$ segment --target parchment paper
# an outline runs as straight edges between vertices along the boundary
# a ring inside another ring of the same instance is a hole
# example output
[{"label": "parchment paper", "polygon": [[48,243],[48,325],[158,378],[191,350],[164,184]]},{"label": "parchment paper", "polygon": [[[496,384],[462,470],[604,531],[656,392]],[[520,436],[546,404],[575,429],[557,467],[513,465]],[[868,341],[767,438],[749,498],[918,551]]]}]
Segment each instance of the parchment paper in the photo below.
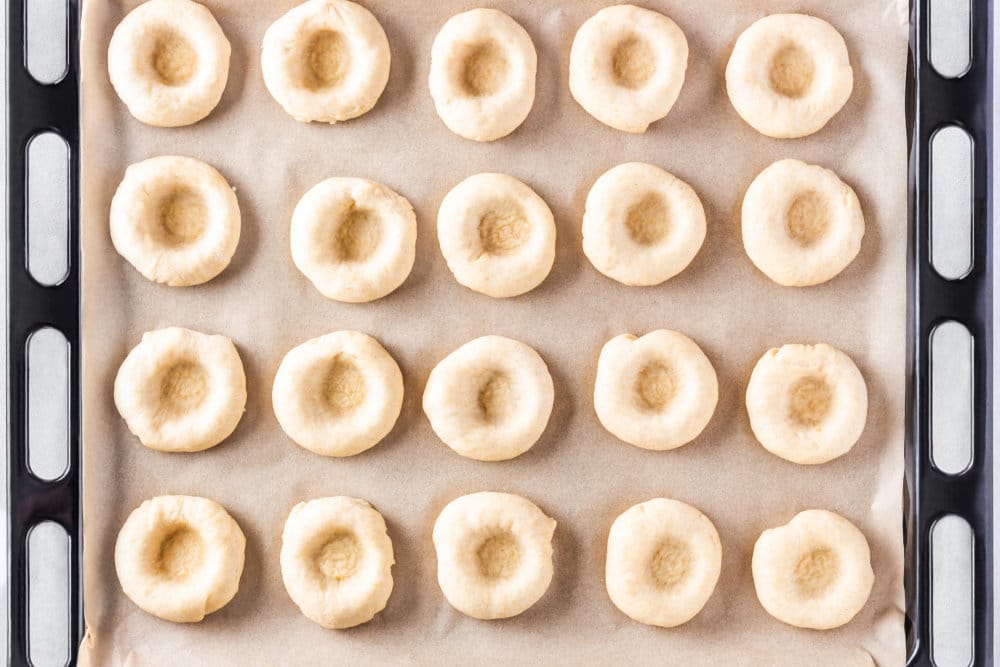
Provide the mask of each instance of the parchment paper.
[{"label": "parchment paper", "polygon": [[[432,39],[448,16],[476,5],[467,1],[403,2],[364,0],[387,31],[393,55],[389,84],[373,112],[334,127],[294,122],[264,90],[259,63],[261,36],[296,0],[208,0],[233,46],[230,79],[222,102],[206,121],[180,129],[148,128],[131,118],[107,81],[106,52],[111,31],[136,0],[85,0],[83,23],[83,229],[85,606],[89,633],[81,655],[91,665],[545,664],[800,665],[903,664],[902,535],[906,216],[904,86],[907,43],[905,2],[880,0],[642,1],[676,19],[689,39],[691,55],[685,85],[671,115],[636,137],[600,125],[570,98],[567,61],[574,30],[608,0],[485,3],[507,11],[527,29],[538,51],[537,98],[525,125],[503,140],[483,145],[453,136],[436,116],[426,83]],[[177,289],[149,283],[113,251],[108,230],[109,202],[127,164],[158,154],[191,155],[217,166],[237,190],[243,216],[243,232],[232,266],[205,286]],[[216,448],[197,454],[164,454],[145,449],[128,432],[111,401],[117,367],[144,331],[170,325],[224,334],[235,340],[248,373],[248,411],[233,436]],[[196,625],[174,625],[143,613],[121,593],[113,567],[114,537],[128,513],[148,496],[171,493],[206,495],[225,505],[247,533],[247,558],[240,591],[228,606]],[[284,352],[309,338],[346,327],[370,333],[385,344],[404,370],[406,396],[401,417],[387,440],[357,457],[329,460],[297,447],[281,432],[269,403],[272,379]],[[554,581],[542,600],[522,616],[499,622],[475,621],[450,608],[437,587],[431,529],[437,513],[452,498],[481,489],[525,494],[557,520]],[[419,221],[417,261],[408,281],[392,295],[367,305],[340,304],[324,299],[291,263],[288,227],[294,203],[314,183],[333,175],[368,177],[387,184],[413,202]],[[738,119],[725,94],[724,68],[735,37],[758,17],[780,11],[805,11],[830,20],[846,37],[857,79],[851,100],[820,134],[793,142],[764,138]],[[513,461],[490,464],[463,459],[437,440],[419,406],[431,367],[460,344],[489,333],[511,336],[536,347],[551,369],[557,394],[549,427],[535,448]],[[385,515],[396,552],[395,588],[386,610],[369,623],[349,631],[327,631],[303,618],[282,587],[278,561],[281,527],[289,509],[300,500],[341,493],[366,498]],[[860,255],[840,278],[809,290],[780,288],[755,269],[741,248],[738,213],[745,187],[763,167],[786,156],[831,167],[857,190],[868,228]],[[679,329],[701,344],[720,375],[720,404],[707,430],[694,443],[671,453],[648,452],[623,444],[602,429],[592,407],[592,390],[599,349],[614,334]],[[586,191],[605,169],[633,159],[659,164],[694,186],[706,208],[709,235],[689,269],[658,288],[627,288],[600,275],[582,255],[580,225]],[[763,351],[787,342],[828,342],[846,351],[860,366],[870,389],[870,412],[864,436],[848,455],[820,467],[799,467],[767,453],[752,437],[742,399],[751,368]],[[658,495],[681,499],[702,509],[718,527],[724,552],[720,584],[701,614],[681,628],[665,630],[634,623],[612,605],[604,588],[604,552],[610,522],[627,507]],[[558,248],[554,271],[538,289],[520,298],[499,301],[468,291],[452,278],[438,249],[434,216],[445,193],[465,176],[484,171],[507,172],[525,181],[547,201],[557,218]],[[850,625],[826,633],[790,628],[767,615],[754,597],[749,558],[758,533],[814,506],[838,511],[858,524],[871,542],[876,583],[869,603]]]}]

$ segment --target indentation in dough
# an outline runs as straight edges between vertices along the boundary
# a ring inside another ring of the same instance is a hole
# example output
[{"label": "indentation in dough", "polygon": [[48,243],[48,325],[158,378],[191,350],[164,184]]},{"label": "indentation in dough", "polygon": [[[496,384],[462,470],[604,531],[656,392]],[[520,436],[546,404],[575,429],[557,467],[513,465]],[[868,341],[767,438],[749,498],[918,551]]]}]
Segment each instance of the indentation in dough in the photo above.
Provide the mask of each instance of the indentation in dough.
[{"label": "indentation in dough", "polygon": [[172,30],[162,30],[152,39],[151,62],[153,69],[161,83],[168,86],[180,86],[187,82],[194,73],[197,63],[197,53],[187,40],[178,33]]},{"label": "indentation in dough", "polygon": [[817,377],[808,377],[800,380],[793,385],[790,391],[789,412],[793,422],[804,427],[816,427],[821,423],[828,413],[832,399],[832,390],[824,379]]},{"label": "indentation in dough", "polygon": [[160,413],[168,416],[182,414],[197,407],[201,404],[208,392],[208,375],[204,368],[196,362],[185,360],[173,365],[162,374],[160,381]]},{"label": "indentation in dough", "polygon": [[530,231],[530,226],[521,206],[513,201],[507,201],[496,205],[490,208],[481,218],[478,227],[479,236],[483,249],[488,253],[496,255],[506,254],[515,250],[527,242]]},{"label": "indentation in dough", "polygon": [[520,561],[520,549],[516,539],[510,532],[500,532],[489,537],[477,548],[476,555],[480,573],[484,578],[492,580],[505,579],[511,576],[516,571]]},{"label": "indentation in dough", "polygon": [[366,208],[357,208],[353,204],[340,223],[335,234],[335,249],[336,255],[341,261],[350,262],[358,262],[366,260],[374,251],[381,239],[381,226],[378,217],[374,211]]},{"label": "indentation in dough", "polygon": [[785,46],[778,51],[772,59],[769,78],[772,89],[779,94],[793,99],[802,97],[808,90],[812,84],[814,73],[814,60],[807,50],[794,43]]},{"label": "indentation in dough", "polygon": [[637,202],[630,206],[627,212],[625,222],[628,233],[632,240],[641,245],[646,246],[653,245],[662,241],[666,236],[669,230],[669,211],[666,200],[658,193],[649,192]]},{"label": "indentation in dough", "polygon": [[179,186],[161,199],[158,205],[158,216],[161,240],[168,246],[182,246],[192,242],[200,237],[206,227],[207,209],[203,197],[194,190],[185,186]]},{"label": "indentation in dough", "polygon": [[365,385],[363,375],[350,360],[338,356],[329,367],[324,375],[321,387],[321,397],[327,408],[335,415],[340,416],[351,412],[365,400]]},{"label": "indentation in dough", "polygon": [[824,197],[815,191],[810,190],[796,196],[788,208],[786,215],[786,229],[789,237],[801,246],[808,247],[817,242],[826,232],[829,222],[829,207]]},{"label": "indentation in dough", "polygon": [[161,576],[172,579],[184,579],[197,570],[201,563],[204,544],[202,539],[198,532],[184,523],[168,528],[165,536],[160,543],[155,560],[155,572]]},{"label": "indentation in dough", "polygon": [[687,575],[690,566],[691,556],[688,545],[683,541],[667,538],[659,547],[652,557],[650,565],[653,578],[657,586],[662,589],[669,589],[674,587],[684,580]]},{"label": "indentation in dough", "polygon": [[350,62],[350,51],[347,41],[340,32],[329,30],[315,32],[306,45],[303,55],[302,84],[306,89],[317,90],[333,87],[341,83],[347,74]]},{"label": "indentation in dough", "polygon": [[314,559],[315,566],[326,584],[335,584],[351,577],[358,571],[363,555],[362,549],[355,535],[348,531],[337,531],[318,549]]},{"label": "indentation in dough", "polygon": [[486,377],[479,389],[477,403],[480,417],[487,423],[495,423],[504,419],[509,412],[512,404],[511,385],[509,378],[501,372],[491,372]]},{"label": "indentation in dough", "polygon": [[635,89],[642,87],[652,75],[656,68],[656,61],[654,52],[646,41],[636,36],[632,35],[619,42],[614,48],[612,55],[612,67],[615,81],[621,86],[626,88]]},{"label": "indentation in dough", "polygon": [[670,368],[661,362],[653,362],[642,368],[637,377],[635,389],[640,405],[648,410],[657,411],[662,410],[670,401],[676,390],[676,381]]},{"label": "indentation in dough", "polygon": [[796,585],[804,595],[812,597],[820,594],[830,586],[836,577],[838,569],[836,554],[830,549],[823,547],[812,551],[801,557],[795,566],[794,577]]},{"label": "indentation in dough", "polygon": [[461,83],[466,94],[475,97],[485,97],[496,93],[502,86],[507,74],[508,64],[503,51],[495,42],[489,41],[471,47],[462,60],[461,71]]}]

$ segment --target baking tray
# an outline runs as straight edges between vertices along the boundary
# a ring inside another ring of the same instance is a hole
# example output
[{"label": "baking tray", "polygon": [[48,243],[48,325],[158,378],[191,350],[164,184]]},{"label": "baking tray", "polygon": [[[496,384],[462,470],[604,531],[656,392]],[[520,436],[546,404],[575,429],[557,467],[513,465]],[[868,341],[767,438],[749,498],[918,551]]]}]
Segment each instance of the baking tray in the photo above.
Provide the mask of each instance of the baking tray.
[{"label": "baking tray", "polygon": [[[931,665],[930,532],[936,520],[951,513],[968,520],[974,534],[973,665],[993,665],[992,424],[992,49],[993,1],[972,1],[971,69],[958,79],[944,79],[929,63],[929,0],[920,0],[912,6],[907,118],[910,126],[908,296],[908,429],[906,447],[905,526],[908,662],[912,665]],[[83,637],[80,408],[79,51],[79,0],[67,0],[67,74],[55,84],[41,85],[29,75],[25,62],[25,4],[31,0],[8,0],[8,143],[8,234],[7,257],[8,285],[8,528],[9,534],[8,665],[28,665],[28,599],[27,540],[31,527],[48,520],[64,527],[70,541],[69,642],[74,649]],[[972,466],[958,475],[947,475],[934,468],[930,452],[930,338],[935,326],[950,319],[965,325],[975,341],[973,367],[974,421]],[[935,132],[945,125],[958,125],[968,132],[973,142],[973,268],[967,276],[951,282],[940,277],[930,265],[930,145]],[[58,134],[69,144],[69,273],[59,285],[48,287],[37,283],[27,271],[27,149],[31,138],[47,130]],[[67,472],[55,481],[42,481],[29,471],[27,445],[27,341],[33,332],[48,326],[63,332],[70,347],[69,455]]]}]

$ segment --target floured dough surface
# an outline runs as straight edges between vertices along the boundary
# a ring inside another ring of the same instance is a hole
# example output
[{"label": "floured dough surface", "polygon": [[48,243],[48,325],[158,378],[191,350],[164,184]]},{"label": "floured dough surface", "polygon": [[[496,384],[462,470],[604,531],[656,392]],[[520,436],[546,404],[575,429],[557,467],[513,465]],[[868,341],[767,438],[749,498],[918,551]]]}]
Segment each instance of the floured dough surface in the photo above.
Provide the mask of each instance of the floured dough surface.
[{"label": "floured dough surface", "polygon": [[145,501],[131,513],[118,534],[114,555],[117,576],[125,594],[143,610],[162,619],[175,622],[196,622],[227,604],[236,595],[243,569],[246,540],[238,524],[219,504],[206,498],[187,496],[158,496]]}]

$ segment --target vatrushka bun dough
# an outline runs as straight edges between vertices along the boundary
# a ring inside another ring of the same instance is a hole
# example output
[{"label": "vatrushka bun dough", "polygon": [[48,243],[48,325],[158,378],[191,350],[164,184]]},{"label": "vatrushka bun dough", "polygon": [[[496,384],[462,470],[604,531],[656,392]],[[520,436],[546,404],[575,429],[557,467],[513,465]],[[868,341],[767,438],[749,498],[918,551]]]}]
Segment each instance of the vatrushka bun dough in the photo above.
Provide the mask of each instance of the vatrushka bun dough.
[{"label": "vatrushka bun dough", "polygon": [[745,251],[757,268],[778,284],[799,287],[820,284],[837,276],[853,261],[859,252],[865,231],[865,222],[859,201],[853,189],[830,170],[791,159],[784,159],[771,164],[756,177],[747,190],[742,206],[741,223]]},{"label": "vatrushka bun dough", "polygon": [[683,446],[699,435],[709,422],[718,402],[718,379],[712,364],[694,341],[680,333],[667,330],[656,330],[638,338],[629,334],[620,335],[605,343],[599,358],[594,393],[594,407],[600,421],[607,430],[625,442],[644,449],[667,450]]},{"label": "vatrushka bun dough", "polygon": [[144,446],[161,451],[180,452],[200,451],[215,446],[231,434],[242,417],[247,399],[245,372],[238,352],[230,339],[220,335],[209,335],[178,327],[172,327],[144,333],[140,343],[131,350],[120,367],[114,382],[114,402],[129,429]]},{"label": "vatrushka bun dough", "polygon": [[357,117],[373,108],[386,86],[390,68],[390,50],[386,36],[378,20],[364,7],[348,0],[309,0],[289,10],[265,31],[261,56],[261,66],[265,84],[272,97],[294,118],[302,122],[318,121],[332,124]]},{"label": "vatrushka bun dough", "polygon": [[694,507],[676,500],[657,498],[633,506],[617,517],[610,530],[607,547],[606,574],[607,591],[615,605],[624,613],[639,622],[662,627],[673,627],[687,622],[703,608],[714,590],[720,574],[722,553],[720,539],[712,522]]},{"label": "vatrushka bun dough", "polygon": [[760,19],[744,31],[737,40],[726,69],[726,86],[732,105],[744,120],[762,134],[776,138],[794,138],[807,136],[820,130],[846,103],[853,89],[853,73],[844,39],[834,27],[822,19],[800,14],[775,14]]},{"label": "vatrushka bun dough", "polygon": [[550,417],[554,401],[553,382],[544,360],[529,345],[507,338],[493,335],[478,338],[463,345],[437,364],[429,376],[423,397],[423,407],[436,434],[452,449],[463,456],[484,461],[496,461],[514,458],[531,448],[543,433]]},{"label": "vatrushka bun dough", "polygon": [[773,454],[798,464],[820,464],[841,456],[851,449],[860,437],[866,423],[868,403],[866,383],[854,362],[844,353],[826,344],[811,345],[789,344],[769,351],[754,366],[746,393],[746,402],[751,427],[758,441]]},{"label": "vatrushka bun dough", "polygon": [[190,125],[207,116],[218,104],[227,83],[231,47],[220,26],[206,7],[190,0],[150,0],[135,8],[117,26],[110,40],[108,52],[109,77],[116,92],[136,119],[149,125],[167,127]]},{"label": "vatrushka bun dough", "polygon": [[521,125],[530,111],[534,101],[537,57],[531,38],[525,30],[508,15],[498,10],[478,8],[452,16],[436,36],[432,45],[429,81],[430,92],[439,116],[446,126],[457,135],[477,141],[492,141],[508,135]]},{"label": "vatrushka bun dough", "polygon": [[112,200],[110,211],[110,233],[114,248],[148,280],[174,286],[189,286],[203,283],[215,277],[228,266],[238,244],[241,230],[241,215],[235,193],[222,175],[213,167],[194,158],[175,156],[159,156],[130,165]]},{"label": "vatrushka bun dough", "polygon": [[116,572],[124,593],[143,610],[162,619],[175,622],[196,622],[227,604],[236,595],[244,565],[246,539],[239,526],[223,507],[210,499],[188,496],[159,496],[147,500],[131,513],[118,534],[114,555]]},{"label": "vatrushka bun dough", "polygon": [[287,435],[300,446],[321,455],[339,457],[355,455],[376,445],[391,431],[401,411],[404,389],[401,371],[393,358],[374,338],[356,331],[339,331],[312,339],[294,348],[286,354],[277,371],[272,391],[273,409],[280,425]]},{"label": "vatrushka bun dough", "polygon": [[666,116],[677,99],[684,81],[688,56],[688,45],[684,33],[671,19],[657,12],[630,5],[617,5],[600,10],[580,27],[572,43],[569,70],[569,85],[572,96],[591,115],[608,126],[630,133],[644,133],[649,124]]},{"label": "vatrushka bun dough", "polygon": [[512,617],[525,611],[538,601],[548,589],[553,573],[551,541],[557,524],[528,499],[508,493],[480,492],[460,497],[450,502],[441,512],[434,524],[433,539],[438,561],[437,571],[440,588],[451,605],[468,616],[486,620]]},{"label": "vatrushka bun dough", "polygon": [[815,509],[800,512],[788,524],[764,531],[753,548],[752,571],[758,599],[767,612],[779,620],[793,626],[823,630],[839,627],[849,622],[866,604],[874,583],[868,542],[862,532],[849,521],[833,512]]},{"label": "vatrushka bun dough", "polygon": [[338,495],[302,502],[293,507],[284,525],[280,555],[281,574],[287,593],[306,617],[323,627],[337,629],[353,627],[370,620],[385,607],[393,589],[391,568],[394,563],[393,547],[382,515],[363,500]]}]

